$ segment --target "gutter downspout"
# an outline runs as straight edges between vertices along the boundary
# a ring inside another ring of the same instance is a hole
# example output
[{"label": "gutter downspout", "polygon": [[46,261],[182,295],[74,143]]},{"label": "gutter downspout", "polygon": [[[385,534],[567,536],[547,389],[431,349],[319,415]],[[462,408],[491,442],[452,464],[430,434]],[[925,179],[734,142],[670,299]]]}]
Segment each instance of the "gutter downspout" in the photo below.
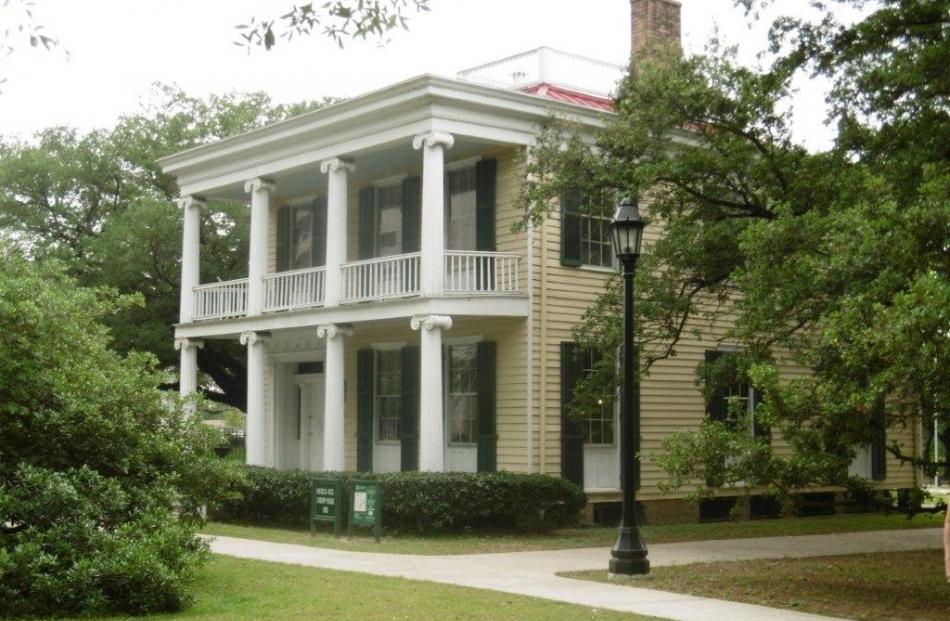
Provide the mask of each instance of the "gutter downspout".
[{"label": "gutter downspout", "polygon": [[527,261],[526,272],[529,312],[527,321],[526,356],[526,436],[527,470],[529,474],[534,473],[533,418],[534,403],[533,396],[533,374],[534,366],[533,362],[534,330],[534,284],[533,247],[534,227],[530,220],[527,227],[526,251]]}]

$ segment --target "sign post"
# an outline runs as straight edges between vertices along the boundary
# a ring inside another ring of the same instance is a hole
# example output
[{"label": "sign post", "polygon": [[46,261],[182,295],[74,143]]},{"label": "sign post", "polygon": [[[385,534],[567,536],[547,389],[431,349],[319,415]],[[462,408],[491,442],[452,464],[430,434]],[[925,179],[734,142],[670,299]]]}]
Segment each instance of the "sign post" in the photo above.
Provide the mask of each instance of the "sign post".
[{"label": "sign post", "polygon": [[382,515],[383,495],[382,490],[378,482],[353,480],[353,493],[350,499],[350,513],[348,537],[351,537],[354,526],[372,527],[376,543],[379,543],[382,533]]},{"label": "sign post", "polygon": [[310,532],[314,535],[317,522],[334,522],[334,535],[338,537],[342,518],[342,501],[343,497],[341,480],[313,478],[311,482],[310,507]]}]

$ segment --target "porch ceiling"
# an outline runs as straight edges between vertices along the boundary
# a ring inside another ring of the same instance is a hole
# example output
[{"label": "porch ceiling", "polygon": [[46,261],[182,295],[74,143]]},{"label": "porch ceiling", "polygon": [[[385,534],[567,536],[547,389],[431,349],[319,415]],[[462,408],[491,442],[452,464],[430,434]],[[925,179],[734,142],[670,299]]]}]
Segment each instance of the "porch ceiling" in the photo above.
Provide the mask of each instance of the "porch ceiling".
[{"label": "porch ceiling", "polygon": [[[400,142],[345,156],[354,161],[357,170],[348,178],[351,189],[382,179],[405,173],[419,173],[422,167],[422,152],[412,149],[411,140],[405,140]],[[303,197],[325,194],[327,190],[327,175],[320,172],[318,164],[301,168],[288,170],[268,177],[276,183],[277,188],[273,200],[278,203]],[[476,156],[494,144],[466,138],[457,138],[454,147],[445,153],[446,164]],[[248,196],[244,191],[244,182],[234,182],[205,194],[207,198],[227,201],[248,202]]]}]

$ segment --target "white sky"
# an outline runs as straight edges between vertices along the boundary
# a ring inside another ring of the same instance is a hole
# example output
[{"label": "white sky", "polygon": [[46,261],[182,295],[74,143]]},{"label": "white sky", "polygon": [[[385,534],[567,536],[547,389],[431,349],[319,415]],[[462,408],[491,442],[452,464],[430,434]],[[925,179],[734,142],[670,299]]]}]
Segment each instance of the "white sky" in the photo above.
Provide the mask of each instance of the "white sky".
[{"label": "white sky", "polygon": [[[175,82],[194,95],[230,91],[266,90],[275,100],[286,102],[330,96],[352,96],[426,72],[452,76],[459,70],[543,45],[624,65],[630,46],[629,0],[431,0],[432,12],[411,15],[410,30],[391,33],[389,43],[350,41],[342,51],[322,35],[282,42],[270,52],[237,48],[235,26],[253,16],[274,16],[286,10],[293,0],[36,0],[34,11],[48,34],[57,38],[70,55],[22,48],[0,62],[0,78],[7,78],[0,94],[0,134],[26,136],[44,127],[62,124],[88,129],[109,126],[119,115],[136,111],[140,98],[154,81]],[[750,63],[765,44],[765,25],[749,30],[741,12],[728,0],[683,0],[683,33],[686,50],[700,50],[717,28],[723,42],[740,45],[741,57]],[[796,104],[796,137],[814,149],[828,144],[820,82],[803,80]],[[801,0],[779,0],[780,9],[803,12]]]}]

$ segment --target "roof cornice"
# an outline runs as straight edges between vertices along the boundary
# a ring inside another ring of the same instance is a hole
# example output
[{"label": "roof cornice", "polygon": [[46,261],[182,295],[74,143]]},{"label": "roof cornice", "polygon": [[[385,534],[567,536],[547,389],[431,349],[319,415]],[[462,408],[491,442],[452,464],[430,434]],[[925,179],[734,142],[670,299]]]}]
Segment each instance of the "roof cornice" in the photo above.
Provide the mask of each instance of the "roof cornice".
[{"label": "roof cornice", "polygon": [[521,92],[507,90],[429,74],[425,74],[251,131],[160,158],[158,163],[166,173],[173,174],[224,158],[241,157],[242,153],[279,144],[286,139],[300,140],[302,136],[382,117],[409,107],[437,103],[452,103],[466,107],[542,120],[553,115],[565,117],[592,127],[601,127],[612,113]]}]

